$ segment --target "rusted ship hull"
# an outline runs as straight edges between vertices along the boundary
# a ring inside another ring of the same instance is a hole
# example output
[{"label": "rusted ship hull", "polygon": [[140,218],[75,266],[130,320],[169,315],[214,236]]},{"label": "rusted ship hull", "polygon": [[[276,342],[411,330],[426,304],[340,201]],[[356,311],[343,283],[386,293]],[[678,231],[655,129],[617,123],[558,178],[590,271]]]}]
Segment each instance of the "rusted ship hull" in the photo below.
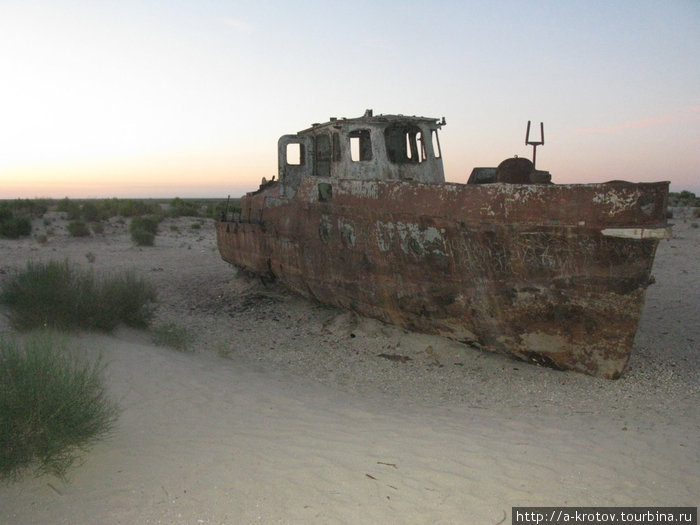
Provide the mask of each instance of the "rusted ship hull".
[{"label": "rusted ship hull", "polygon": [[274,276],[294,291],[318,301],[413,330],[446,336],[484,349],[507,353],[529,362],[609,378],[618,378],[629,360],[657,245],[666,236],[665,211],[668,183],[635,184],[620,182],[588,185],[436,184],[396,181],[344,180],[303,177],[293,198],[284,198],[275,183],[243,200],[242,216],[217,223],[218,246],[223,260],[258,274]]}]

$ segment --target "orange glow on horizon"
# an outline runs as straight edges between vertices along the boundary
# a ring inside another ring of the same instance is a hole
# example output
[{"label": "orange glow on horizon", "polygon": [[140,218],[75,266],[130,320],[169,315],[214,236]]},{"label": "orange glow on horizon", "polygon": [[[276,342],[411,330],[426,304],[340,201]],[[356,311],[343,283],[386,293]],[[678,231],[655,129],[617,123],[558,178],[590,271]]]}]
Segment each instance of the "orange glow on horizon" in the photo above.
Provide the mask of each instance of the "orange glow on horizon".
[{"label": "orange glow on horizon", "polygon": [[[38,0],[34,2],[0,2],[0,199],[36,197],[187,196],[242,194],[277,173],[277,139],[328,119],[360,116],[368,107],[385,114],[445,116],[448,124],[440,136],[447,181],[465,182],[474,166],[494,166],[512,155],[532,157],[524,142],[526,121],[545,122],[546,145],[537,151],[537,167],[551,171],[554,182],[583,183],[620,179],[635,181],[672,180],[672,191],[689,190],[700,194],[700,102],[697,91],[699,69],[688,66],[699,47],[697,2],[644,3],[632,9],[624,3],[552,3],[525,10],[484,3],[476,18],[469,3],[448,2],[388,25],[381,22],[399,14],[393,2],[375,2],[358,11],[327,3],[314,15],[281,2],[272,11],[261,4],[214,1],[205,3],[75,2]],[[426,27],[441,27],[434,46],[420,43]],[[327,45],[339,34],[353,34],[353,45]],[[530,58],[519,55],[526,41]],[[542,38],[532,38],[534,26]]]},{"label": "orange glow on horizon", "polygon": [[271,177],[270,168],[250,163],[235,164],[221,160],[206,162],[196,158],[186,159],[153,158],[147,159],[133,159],[129,161],[114,161],[73,163],[59,163],[50,165],[32,164],[0,169],[0,199],[29,198],[39,197],[54,198],[70,197],[75,198],[139,197],[170,197],[181,196],[216,197],[237,196],[256,188],[263,176]]}]

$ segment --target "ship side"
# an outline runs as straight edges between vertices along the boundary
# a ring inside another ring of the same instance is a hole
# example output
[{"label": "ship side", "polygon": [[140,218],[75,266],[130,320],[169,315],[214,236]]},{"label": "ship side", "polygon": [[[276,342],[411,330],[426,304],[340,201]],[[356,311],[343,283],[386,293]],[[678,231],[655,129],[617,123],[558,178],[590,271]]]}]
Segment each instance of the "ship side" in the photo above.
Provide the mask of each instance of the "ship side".
[{"label": "ship side", "polygon": [[[482,184],[444,183],[438,141],[428,139],[444,121],[400,116],[384,118],[367,115],[344,125],[332,120],[325,129],[321,124],[280,140],[280,178],[243,198],[240,212],[217,223],[218,246],[224,260],[258,274],[275,278],[296,292],[315,300],[416,331],[441,335],[487,350],[502,352],[536,364],[609,378],[619,378],[629,360],[658,241],[668,235],[664,214],[669,183],[614,183],[577,185],[498,182]],[[380,165],[357,174],[339,161],[334,173],[334,143],[348,146],[335,157],[349,156],[351,162],[361,164],[359,151],[351,152],[351,138],[358,129],[369,130],[374,150],[366,154]],[[329,167],[314,173],[318,152],[315,135],[328,134],[331,147]],[[287,176],[286,146],[298,139],[304,161],[291,165],[292,175]],[[382,170],[382,156],[400,160],[414,154],[414,160],[394,171]],[[308,163],[309,173],[293,171]],[[395,140],[393,128],[400,128],[403,135]],[[386,153],[394,145],[399,151]]]}]

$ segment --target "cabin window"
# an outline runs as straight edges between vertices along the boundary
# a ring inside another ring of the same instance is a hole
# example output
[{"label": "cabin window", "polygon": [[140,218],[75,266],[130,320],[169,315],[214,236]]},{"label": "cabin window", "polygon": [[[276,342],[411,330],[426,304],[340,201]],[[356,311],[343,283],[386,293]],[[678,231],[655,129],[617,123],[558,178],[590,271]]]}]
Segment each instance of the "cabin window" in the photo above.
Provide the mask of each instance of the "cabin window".
[{"label": "cabin window", "polygon": [[407,154],[411,162],[418,163],[422,162],[427,159],[422,132],[419,131],[415,133],[406,133],[406,148]]},{"label": "cabin window", "polygon": [[370,135],[370,130],[366,129],[359,129],[361,130],[356,130],[349,133],[350,142],[351,158],[352,161],[367,161],[372,159],[372,151]]},{"label": "cabin window", "polygon": [[323,134],[315,136],[315,159],[314,174],[323,177],[330,177],[330,172],[331,146],[331,141],[329,135]]},{"label": "cabin window", "polygon": [[425,161],[427,157],[422,132],[418,126],[401,123],[397,123],[389,126],[384,131],[387,154],[390,161],[398,164],[408,163],[412,163],[416,164]]},{"label": "cabin window", "polygon": [[286,147],[286,165],[300,165],[303,163],[304,155],[304,148],[303,144],[299,143],[289,143]]},{"label": "cabin window", "polygon": [[433,150],[434,154],[436,158],[440,158],[441,156],[440,143],[439,144],[438,130],[436,129],[432,129],[431,131]]},{"label": "cabin window", "polygon": [[334,132],[332,135],[332,161],[337,162],[341,160],[340,137],[339,132]]}]

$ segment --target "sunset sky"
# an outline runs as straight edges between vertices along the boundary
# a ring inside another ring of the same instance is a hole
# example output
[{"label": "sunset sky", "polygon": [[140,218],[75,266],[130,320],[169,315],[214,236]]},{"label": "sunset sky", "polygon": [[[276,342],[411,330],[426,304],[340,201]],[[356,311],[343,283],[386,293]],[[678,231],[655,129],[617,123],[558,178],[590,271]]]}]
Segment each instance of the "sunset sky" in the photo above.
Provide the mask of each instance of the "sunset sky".
[{"label": "sunset sky", "polygon": [[544,122],[546,144],[537,150],[537,167],[551,171],[554,182],[644,181],[671,180],[671,191],[700,191],[700,0],[535,1],[531,2],[409,1],[130,1],[0,0],[0,199],[43,197],[236,197],[277,173],[276,145],[279,135],[295,132],[332,117],[358,117],[369,107],[376,113],[398,113],[447,118],[441,138],[447,180],[464,183],[473,166],[494,166],[511,155],[531,156],[531,148],[524,144],[526,121]]}]

